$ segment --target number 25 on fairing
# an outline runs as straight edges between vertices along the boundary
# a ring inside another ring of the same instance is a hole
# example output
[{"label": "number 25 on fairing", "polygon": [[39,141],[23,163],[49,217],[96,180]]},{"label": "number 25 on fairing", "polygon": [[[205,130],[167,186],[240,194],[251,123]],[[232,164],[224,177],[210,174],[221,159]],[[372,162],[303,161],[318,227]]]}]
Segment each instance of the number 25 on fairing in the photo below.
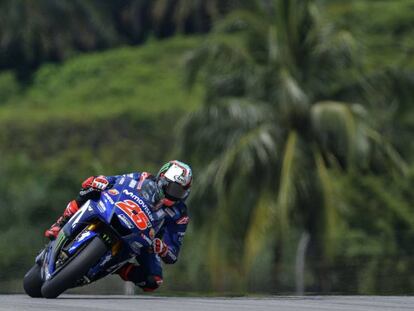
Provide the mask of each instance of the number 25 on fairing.
[{"label": "number 25 on fairing", "polygon": [[147,215],[143,212],[139,205],[133,201],[129,200],[126,200],[118,202],[115,205],[125,213],[129,216],[129,217],[139,229],[144,230],[148,228],[149,219],[148,219]]}]

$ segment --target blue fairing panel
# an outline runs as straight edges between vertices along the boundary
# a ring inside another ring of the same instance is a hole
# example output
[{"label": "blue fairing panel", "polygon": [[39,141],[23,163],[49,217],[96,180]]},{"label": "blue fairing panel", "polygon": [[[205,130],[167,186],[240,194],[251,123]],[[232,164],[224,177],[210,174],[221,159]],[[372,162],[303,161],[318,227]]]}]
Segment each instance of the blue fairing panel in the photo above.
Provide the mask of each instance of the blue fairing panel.
[{"label": "blue fairing panel", "polygon": [[69,249],[68,251],[70,255],[73,255],[79,247],[96,236],[98,234],[92,231],[86,231],[79,235],[73,244]]}]

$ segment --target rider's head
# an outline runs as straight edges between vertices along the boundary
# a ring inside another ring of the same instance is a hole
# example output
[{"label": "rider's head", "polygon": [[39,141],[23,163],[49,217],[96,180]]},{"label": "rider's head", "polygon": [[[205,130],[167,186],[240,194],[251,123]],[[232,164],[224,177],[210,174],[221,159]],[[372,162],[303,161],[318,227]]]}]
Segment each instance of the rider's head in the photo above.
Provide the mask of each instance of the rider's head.
[{"label": "rider's head", "polygon": [[165,197],[164,204],[167,205],[172,205],[177,201],[184,200],[189,196],[192,180],[192,171],[189,165],[179,161],[174,160],[166,163],[162,166],[158,173],[156,177],[158,186],[162,191]]}]

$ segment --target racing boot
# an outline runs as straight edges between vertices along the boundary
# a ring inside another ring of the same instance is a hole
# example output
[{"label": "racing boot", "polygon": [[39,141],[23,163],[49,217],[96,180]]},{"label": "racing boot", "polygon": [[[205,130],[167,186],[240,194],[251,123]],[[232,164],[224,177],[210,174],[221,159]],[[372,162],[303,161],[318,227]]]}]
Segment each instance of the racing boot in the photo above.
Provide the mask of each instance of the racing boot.
[{"label": "racing boot", "polygon": [[157,289],[163,283],[163,279],[161,275],[154,275],[150,274],[144,270],[142,266],[138,266],[131,263],[127,263],[115,272],[125,281],[129,281],[133,282],[136,286],[140,287],[144,292],[151,292]]},{"label": "racing boot", "polygon": [[76,201],[77,200],[73,200],[68,203],[68,204],[62,216],[60,216],[57,220],[50,228],[45,231],[44,236],[52,240],[56,239],[59,233],[62,228],[69,220],[79,209],[78,205]]}]

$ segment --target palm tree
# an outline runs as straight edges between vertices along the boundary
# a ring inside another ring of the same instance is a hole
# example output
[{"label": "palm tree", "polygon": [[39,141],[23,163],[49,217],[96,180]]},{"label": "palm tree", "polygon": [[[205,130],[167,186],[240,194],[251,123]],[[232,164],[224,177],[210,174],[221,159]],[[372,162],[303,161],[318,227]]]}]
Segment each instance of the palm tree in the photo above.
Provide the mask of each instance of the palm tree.
[{"label": "palm tree", "polygon": [[163,37],[168,36],[176,32],[185,33],[203,33],[210,30],[212,22],[214,21],[235,9],[245,7],[245,8],[251,6],[251,0],[177,0],[158,0],[154,2],[152,10],[152,16],[154,24],[154,29],[157,36]]},{"label": "palm tree", "polygon": [[[337,170],[369,169],[373,146],[386,145],[376,131],[370,127],[367,112],[361,105],[341,102],[342,93],[352,98],[348,80],[356,81],[360,68],[354,53],[357,46],[351,34],[337,29],[324,19],[314,1],[289,0],[255,1],[255,10],[234,12],[218,24],[205,44],[188,56],[187,62],[189,87],[201,80],[205,87],[206,99],[202,107],[187,117],[181,131],[183,154],[189,154],[201,176],[196,194],[200,217],[214,220],[201,227],[200,232],[209,239],[208,255],[212,278],[216,285],[224,285],[222,276],[233,270],[235,274],[253,272],[256,264],[263,264],[262,250],[273,249],[274,273],[279,272],[292,235],[310,236],[310,249],[300,252],[313,254],[315,276],[320,274],[319,289],[328,290],[327,271],[334,256],[335,234],[339,224],[335,183],[330,171]],[[386,148],[381,148],[389,161],[399,162],[392,148],[388,144]],[[242,266],[235,255],[244,253]]]},{"label": "palm tree", "polygon": [[22,78],[27,78],[28,73],[37,67],[43,61],[61,61],[76,50],[93,50],[108,47],[116,41],[115,30],[108,21],[106,7],[97,1],[53,1],[49,0],[35,1],[19,0],[13,1],[5,0],[0,2],[0,68],[9,67],[17,68]]}]

